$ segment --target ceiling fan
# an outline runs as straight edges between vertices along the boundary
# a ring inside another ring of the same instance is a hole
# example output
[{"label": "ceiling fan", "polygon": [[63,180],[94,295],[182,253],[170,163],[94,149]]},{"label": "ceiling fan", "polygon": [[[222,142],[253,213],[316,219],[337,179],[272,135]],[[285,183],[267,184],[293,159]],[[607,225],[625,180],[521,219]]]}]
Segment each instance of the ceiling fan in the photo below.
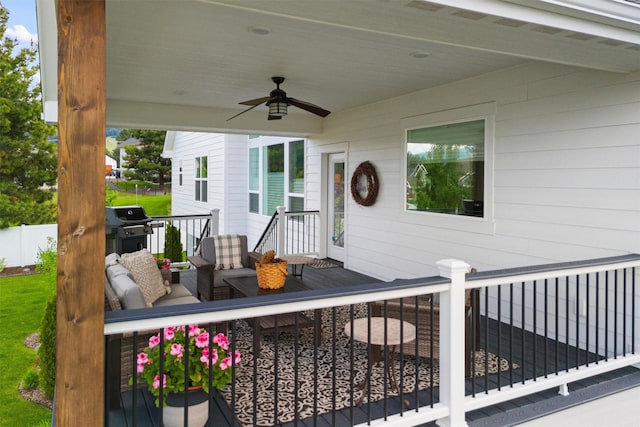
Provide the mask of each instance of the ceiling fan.
[{"label": "ceiling fan", "polygon": [[320,107],[310,103],[289,97],[284,90],[280,89],[280,85],[286,79],[283,77],[272,77],[272,81],[277,85],[276,89],[272,90],[269,96],[241,102],[238,104],[245,105],[250,105],[251,107],[227,119],[228,121],[255,108],[264,103],[269,107],[269,111],[268,120],[278,120],[287,114],[288,105],[292,105],[325,118],[331,112]]}]

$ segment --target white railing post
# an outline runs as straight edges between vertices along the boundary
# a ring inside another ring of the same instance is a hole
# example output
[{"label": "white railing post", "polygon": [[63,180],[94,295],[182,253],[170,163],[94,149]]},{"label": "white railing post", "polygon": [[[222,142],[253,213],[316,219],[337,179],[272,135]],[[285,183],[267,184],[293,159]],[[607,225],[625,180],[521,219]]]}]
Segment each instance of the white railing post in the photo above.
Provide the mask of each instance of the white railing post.
[{"label": "white railing post", "polygon": [[450,291],[440,292],[440,402],[449,408],[449,416],[436,421],[438,425],[444,427],[466,427],[464,404],[465,400],[465,315],[464,311],[465,301],[465,274],[470,266],[461,260],[447,259],[436,262],[441,276],[451,279]]},{"label": "white railing post", "polygon": [[211,216],[210,223],[210,232],[209,236],[215,236],[219,234],[219,217],[220,209],[216,208],[215,208],[210,211]]},{"label": "white railing post", "polygon": [[281,256],[286,255],[285,250],[285,232],[286,224],[285,217],[286,207],[282,206],[278,206],[277,209],[278,216],[277,229],[277,256]]}]

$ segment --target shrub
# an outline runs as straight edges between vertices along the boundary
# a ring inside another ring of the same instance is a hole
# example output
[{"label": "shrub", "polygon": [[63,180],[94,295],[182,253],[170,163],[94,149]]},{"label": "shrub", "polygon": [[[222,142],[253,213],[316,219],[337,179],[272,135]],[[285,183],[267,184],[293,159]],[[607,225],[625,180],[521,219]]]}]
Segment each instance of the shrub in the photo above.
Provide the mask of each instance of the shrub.
[{"label": "shrub", "polygon": [[40,273],[55,273],[57,269],[57,248],[55,239],[51,237],[47,237],[47,245],[45,249],[39,247],[37,255],[36,266],[36,271]]},{"label": "shrub", "polygon": [[34,369],[30,369],[25,375],[22,381],[22,384],[23,388],[28,389],[34,389],[38,387],[39,385],[39,372]]},{"label": "shrub", "polygon": [[175,227],[172,224],[168,223],[166,228],[165,237],[165,245],[164,254],[165,258],[168,258],[175,262],[183,262],[182,256],[183,248],[180,239],[180,231]]},{"label": "shrub", "polygon": [[6,259],[4,258],[0,258],[0,272],[4,271],[4,270],[6,267]]},{"label": "shrub", "polygon": [[53,397],[55,387],[56,365],[56,295],[54,292],[47,304],[42,322],[40,333],[40,346],[38,350],[38,354],[40,359],[40,384],[43,391],[49,398]]}]

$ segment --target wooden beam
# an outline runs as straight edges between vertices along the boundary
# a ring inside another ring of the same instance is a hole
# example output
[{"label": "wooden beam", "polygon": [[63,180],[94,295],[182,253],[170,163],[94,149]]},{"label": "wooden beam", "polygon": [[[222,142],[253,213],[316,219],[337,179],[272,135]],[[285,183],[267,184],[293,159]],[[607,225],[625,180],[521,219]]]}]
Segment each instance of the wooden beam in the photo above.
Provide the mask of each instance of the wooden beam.
[{"label": "wooden beam", "polygon": [[58,117],[59,132],[58,155],[58,233],[56,405],[55,420],[57,426],[96,426],[104,424],[104,265],[105,243],[105,178],[104,174],[106,110],[105,0],[57,0],[59,96]]}]

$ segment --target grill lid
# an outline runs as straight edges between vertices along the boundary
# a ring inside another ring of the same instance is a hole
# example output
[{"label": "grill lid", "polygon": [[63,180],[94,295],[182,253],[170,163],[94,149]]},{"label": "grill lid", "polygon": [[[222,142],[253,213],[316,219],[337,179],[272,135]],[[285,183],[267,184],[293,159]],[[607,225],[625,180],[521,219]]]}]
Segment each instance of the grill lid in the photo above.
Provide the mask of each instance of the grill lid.
[{"label": "grill lid", "polygon": [[106,207],[106,225],[110,227],[127,226],[139,224],[145,224],[151,221],[152,219],[146,215],[143,207],[139,206],[120,206],[116,207]]}]

